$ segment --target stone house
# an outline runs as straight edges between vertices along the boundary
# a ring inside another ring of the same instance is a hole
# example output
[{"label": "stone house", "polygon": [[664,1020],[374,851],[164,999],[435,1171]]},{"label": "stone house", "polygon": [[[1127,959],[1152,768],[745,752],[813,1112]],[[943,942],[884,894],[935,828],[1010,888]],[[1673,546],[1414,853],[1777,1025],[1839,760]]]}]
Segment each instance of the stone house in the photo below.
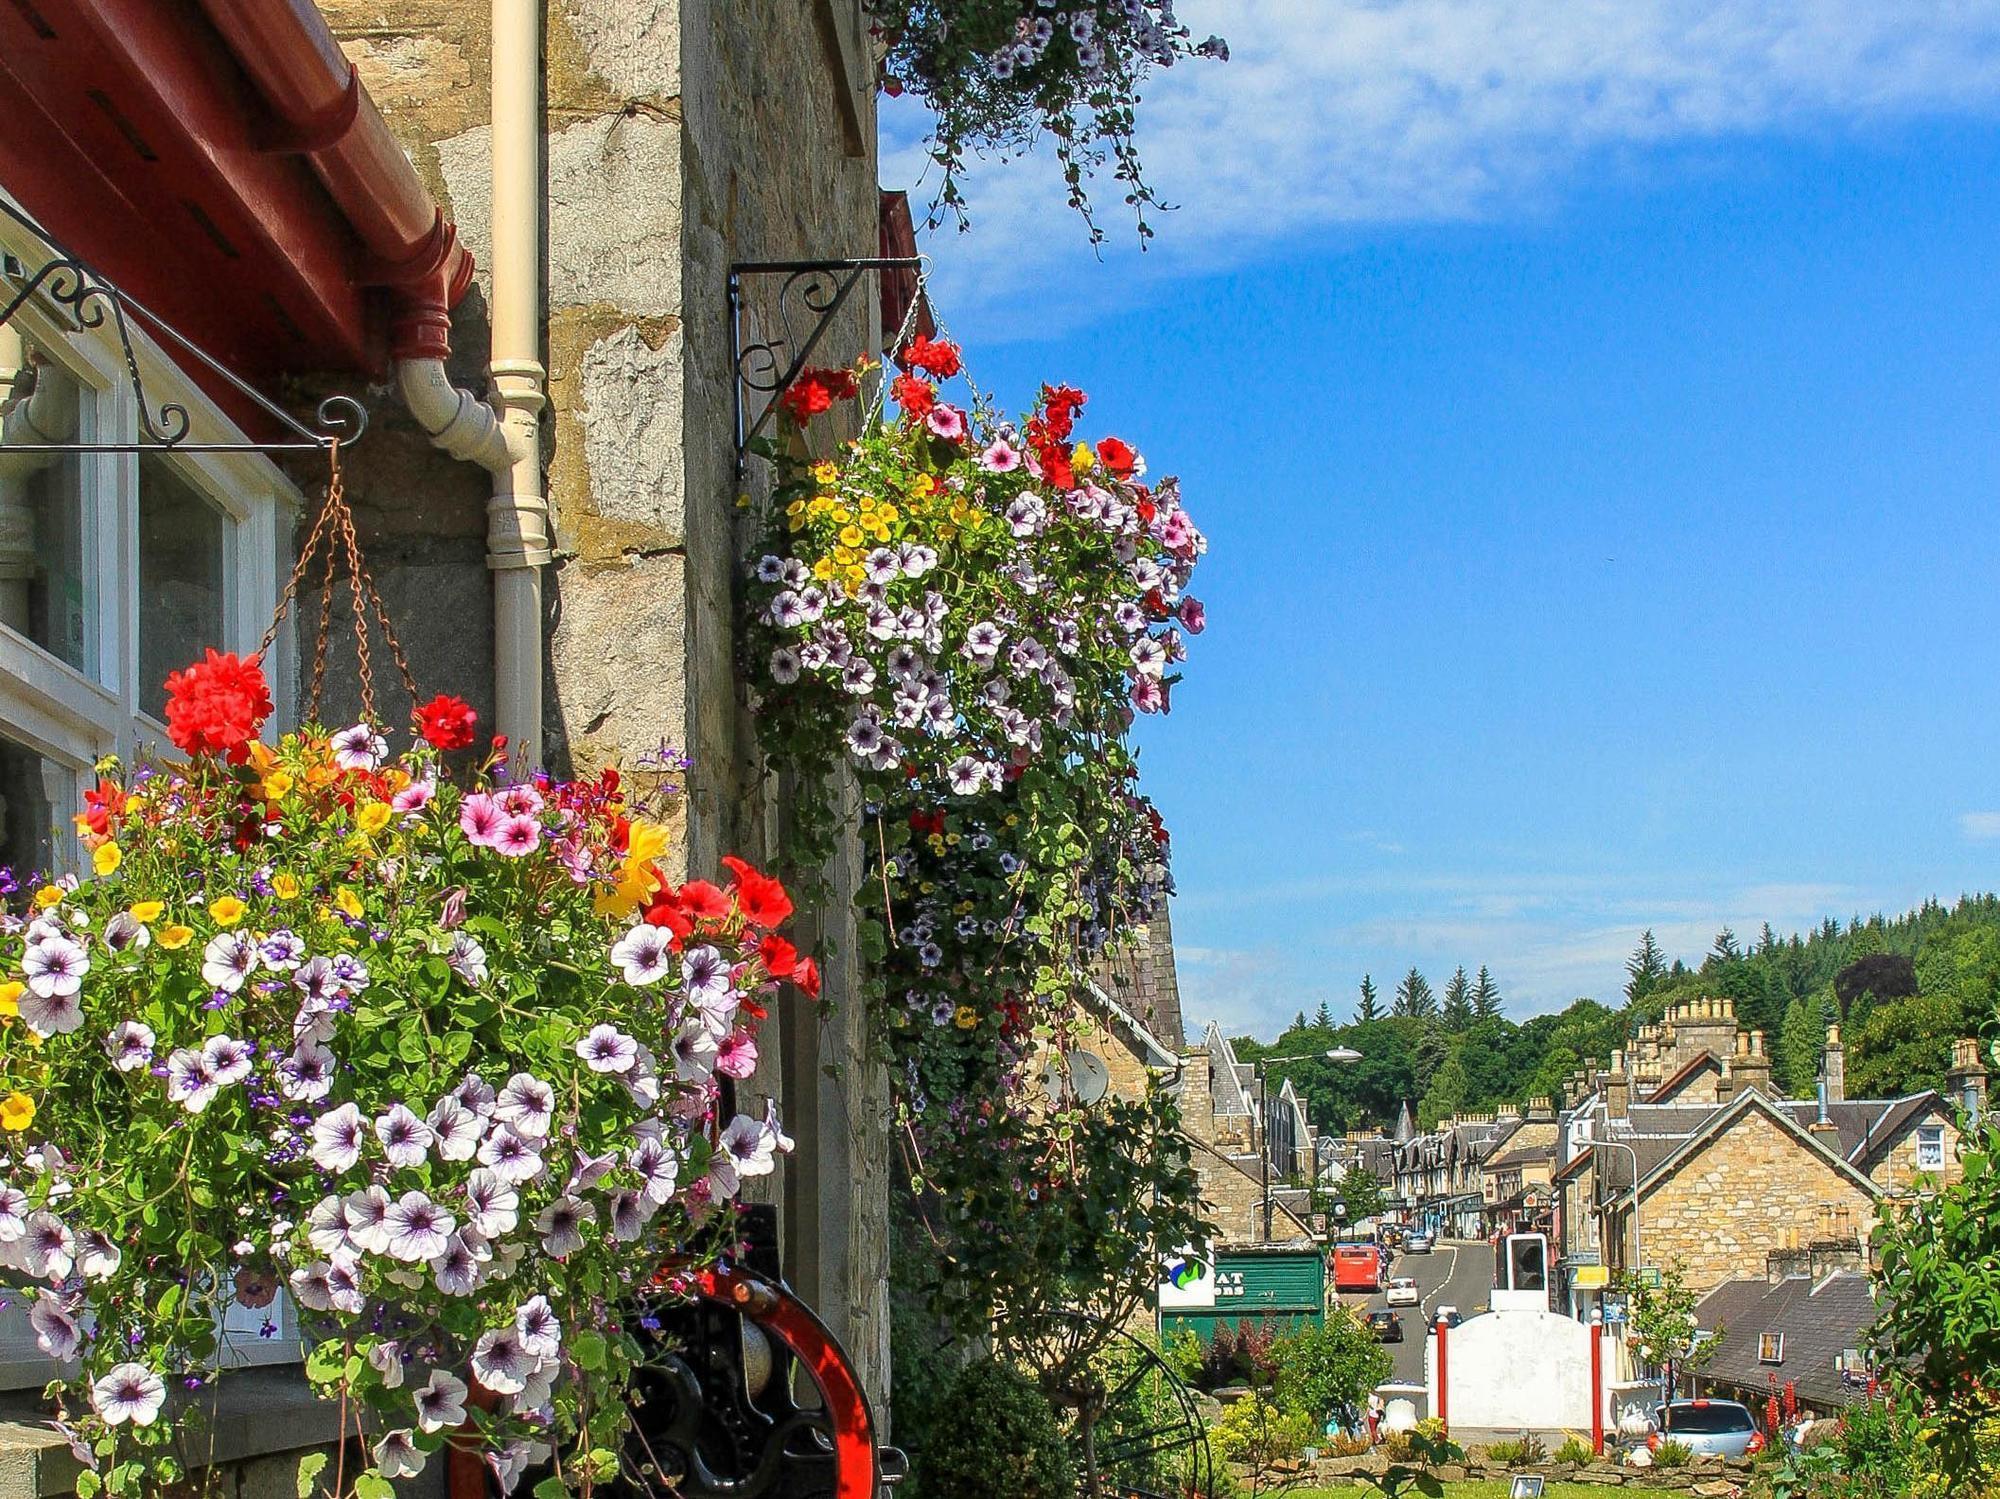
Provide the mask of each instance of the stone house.
[{"label": "stone house", "polygon": [[1461,1112],[1434,1130],[1399,1142],[1395,1154],[1394,1193],[1407,1223],[1450,1237],[1475,1238],[1482,1236],[1487,1197],[1483,1174],[1486,1161],[1524,1122],[1518,1110]]},{"label": "stone house", "polygon": [[[1697,1291],[1782,1270],[1813,1273],[1868,1264],[1868,1237],[1881,1199],[1957,1179],[1960,1107],[1982,1113],[1987,1079],[1972,1041],[1955,1049],[1951,1099],[1932,1090],[1896,1099],[1852,1100],[1844,1096],[1844,1050],[1837,1027],[1829,1029],[1817,1100],[1783,1100],[1770,1088],[1768,1059],[1756,1034],[1706,1035],[1697,1053],[1687,1054],[1678,1035],[1641,1037],[1646,1053],[1616,1053],[1562,1122],[1562,1160],[1552,1176],[1560,1263],[1576,1309],[1586,1311],[1620,1269],[1683,1262]],[[1712,1002],[1696,1019],[1735,1022],[1725,1002]]]},{"label": "stone house", "polygon": [[[783,811],[758,778],[751,721],[735,679],[732,587],[743,512],[767,482],[755,461],[738,471],[738,347],[800,337],[784,275],[731,274],[738,265],[873,256],[909,232],[876,185],[875,56],[856,0],[38,0],[0,8],[0,192],[42,231],[0,215],[0,306],[61,246],[155,312],[246,383],[308,422],[319,397],[345,395],[366,407],[368,431],[339,452],[364,549],[423,690],[459,692],[529,765],[636,768],[664,743],[691,754],[678,854],[683,871],[710,873],[725,850],[766,857]],[[89,327],[43,288],[0,334],[0,865],[59,868],[76,857],[67,822],[94,761],[159,742],[163,675],[205,646],[255,651],[326,473],[325,456],[162,451],[154,439],[176,405],[190,413],[189,445],[267,442],[278,432],[256,405],[142,320],[133,329],[143,406],[109,326]],[[864,1041],[848,956],[828,966],[829,1019],[804,1006],[771,1018],[746,1095],[778,1097],[799,1150],[772,1184],[788,1278],[832,1325],[879,1402],[887,1387],[887,1093]],[[842,303],[816,356],[827,364],[879,349],[915,288],[885,275]],[[325,1425],[276,1379],[230,1437],[243,1461],[323,1441]],[[826,910],[805,913],[803,938],[840,955],[856,950],[842,913],[857,871],[842,863]],[[280,722],[301,712],[303,654],[295,623],[273,645]],[[46,1376],[17,1322],[0,1326],[0,1374],[25,1387]],[[353,651],[335,644],[325,717],[355,713]],[[8,454],[33,440],[151,443],[144,453]],[[288,1320],[277,1340],[239,1339],[243,1363],[296,1360]],[[400,725],[408,704],[391,684],[381,716]]]},{"label": "stone house", "polygon": [[1692,1378],[1696,1394],[1742,1400],[1763,1420],[1771,1400],[1783,1411],[1787,1394],[1801,1414],[1828,1416],[1869,1393],[1869,1332],[1879,1312],[1869,1276],[1852,1270],[1838,1269],[1819,1274],[1784,1273],[1768,1279],[1730,1279],[1710,1291],[1695,1307],[1696,1327],[1703,1333],[1721,1336],[1716,1350]]},{"label": "stone house", "polygon": [[1501,1233],[1540,1231],[1548,1227],[1552,1180],[1557,1161],[1561,1130],[1552,1098],[1539,1095],[1528,1100],[1520,1123],[1504,1136],[1497,1139],[1480,1165],[1481,1194],[1484,1207],[1484,1227],[1488,1236]]}]

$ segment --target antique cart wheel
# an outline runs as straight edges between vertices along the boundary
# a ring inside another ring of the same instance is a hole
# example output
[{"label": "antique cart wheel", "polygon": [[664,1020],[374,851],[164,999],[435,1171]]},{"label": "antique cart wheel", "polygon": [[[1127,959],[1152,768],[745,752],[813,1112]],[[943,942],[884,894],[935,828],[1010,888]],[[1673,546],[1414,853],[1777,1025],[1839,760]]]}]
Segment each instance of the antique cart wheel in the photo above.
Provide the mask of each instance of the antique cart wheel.
[{"label": "antique cart wheel", "polygon": [[[882,1484],[901,1477],[899,1454],[878,1454],[869,1402],[846,1355],[818,1317],[774,1277],[740,1266],[702,1272],[693,1278],[701,1299],[660,1309],[653,1332],[660,1356],[634,1380],[634,1428],[626,1440],[620,1477],[606,1492],[639,1499],[877,1499]],[[799,1399],[801,1380],[812,1388],[805,1401]]]},{"label": "antique cart wheel", "polygon": [[1069,1425],[1071,1455],[1077,1466],[1080,1499],[1215,1499],[1216,1469],[1196,1394],[1148,1343],[1121,1327],[1082,1312],[1045,1312],[1033,1319],[1034,1336],[1024,1339],[1016,1327],[1012,1345],[1032,1365],[1038,1365]]}]

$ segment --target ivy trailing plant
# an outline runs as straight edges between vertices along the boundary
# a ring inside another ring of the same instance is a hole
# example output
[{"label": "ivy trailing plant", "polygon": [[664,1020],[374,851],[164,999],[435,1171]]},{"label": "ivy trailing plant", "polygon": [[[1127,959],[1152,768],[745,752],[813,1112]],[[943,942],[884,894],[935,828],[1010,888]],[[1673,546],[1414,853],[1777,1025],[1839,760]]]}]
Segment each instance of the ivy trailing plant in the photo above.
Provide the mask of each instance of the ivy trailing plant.
[{"label": "ivy trailing plant", "polygon": [[885,49],[884,91],[917,95],[936,117],[930,152],[943,173],[936,208],[965,222],[965,202],[959,184],[969,155],[990,152],[1019,154],[1045,133],[1053,139],[1071,206],[1084,216],[1094,243],[1105,237],[1092,217],[1086,182],[1108,159],[1143,240],[1153,232],[1146,214],[1159,201],[1146,183],[1134,137],[1141,88],[1152,73],[1191,56],[1227,60],[1227,43],[1214,35],[1197,44],[1175,15],[1172,0],[863,0]]},{"label": "ivy trailing plant", "polygon": [[585,781],[507,780],[497,754],[476,759],[472,710],[446,697],[421,710],[421,741],[398,757],[371,724],[256,740],[271,701],[257,662],[215,655],[169,680],[168,724],[188,762],[103,770],[79,823],[91,873],[42,883],[0,918],[0,1260],[27,1284],[40,1346],[66,1369],[48,1388],[60,1422],[87,1461],[77,1494],[160,1492],[189,1477],[182,1465],[216,1377],[223,1313],[291,1297],[309,1343],[306,1375],[367,1441],[367,1468],[317,1475],[337,1498],[383,1499],[455,1438],[481,1448],[506,1487],[532,1462],[554,1461],[538,1493],[588,1492],[614,1471],[638,1342],[632,1298],[671,1265],[670,1291],[729,1244],[736,1192],[789,1146],[772,1112],[718,1119],[719,1077],[744,1077],[755,1060],[754,1024],[784,979],[813,992],[817,973],[778,932],[792,906],[779,882],[735,860],[729,885],[667,885],[657,865],[667,840],[651,798],[632,798],[611,770]]},{"label": "ivy trailing plant", "polygon": [[[897,406],[828,458],[786,464],[766,534],[751,558],[743,669],[758,691],[764,749],[798,786],[791,858],[805,871],[830,855],[839,821],[838,776],[858,779],[863,807],[861,932],[878,1032],[885,1040],[914,1210],[934,1249],[925,1286],[934,1315],[963,1334],[1046,1327],[1050,1313],[1084,1308],[1115,1324],[1152,1289],[1161,1255],[1207,1240],[1188,1152],[1169,1096],[1082,1103],[1063,1080],[1045,1092],[1042,1071],[1084,1024],[1083,987],[1114,944],[1134,938],[1171,890],[1166,829],[1136,786],[1137,763],[1124,737],[1136,714],[1165,712],[1202,606],[1185,589],[1205,544],[1170,479],[1148,485],[1141,456],[1117,438],[1077,442],[1082,392],[1052,386],[1019,424],[946,402],[940,385],[961,372],[956,347],[917,337],[889,389]],[[858,389],[851,372],[807,370],[784,404],[801,426]],[[1078,1361],[1094,1350],[1068,1340]]]}]

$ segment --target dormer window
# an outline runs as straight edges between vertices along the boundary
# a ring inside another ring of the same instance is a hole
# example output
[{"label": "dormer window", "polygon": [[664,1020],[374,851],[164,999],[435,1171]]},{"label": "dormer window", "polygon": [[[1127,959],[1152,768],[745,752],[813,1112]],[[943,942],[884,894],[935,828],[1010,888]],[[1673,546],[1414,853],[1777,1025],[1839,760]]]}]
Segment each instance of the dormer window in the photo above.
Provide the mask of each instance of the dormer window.
[{"label": "dormer window", "polygon": [[1916,1133],[1916,1164],[1919,1169],[1941,1169],[1944,1164],[1944,1151],[1943,1128],[1939,1125],[1919,1127]]}]

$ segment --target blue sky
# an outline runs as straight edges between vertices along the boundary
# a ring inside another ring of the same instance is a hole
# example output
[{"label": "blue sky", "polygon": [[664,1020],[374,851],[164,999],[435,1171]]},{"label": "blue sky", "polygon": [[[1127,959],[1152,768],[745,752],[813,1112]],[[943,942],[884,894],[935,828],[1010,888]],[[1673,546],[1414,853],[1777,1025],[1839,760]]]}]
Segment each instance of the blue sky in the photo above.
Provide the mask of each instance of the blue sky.
[{"label": "blue sky", "polygon": [[[1454,964],[1490,964],[1516,1017],[1616,990],[1640,929],[1694,960],[1721,925],[1794,927],[2000,884],[2000,703],[1990,659],[2000,627],[2000,6],[1739,2],[1540,6],[1504,0],[1247,0],[1181,8],[1193,26],[1228,34],[1238,61],[1177,68],[1141,119],[1161,192],[1188,205],[1162,221],[1160,251],[1092,258],[1039,160],[975,174],[972,233],[932,236],[940,302],[982,385],[1020,403],[1044,377],[1089,390],[1085,427],[1137,440],[1157,472],[1177,472],[1212,545],[1194,586],[1211,608],[1171,718],[1143,735],[1146,782],[1176,831],[1177,938],[1190,1015],[1267,1035],[1323,998],[1345,1013],[1364,970],[1386,991],[1412,962],[1440,986]],[[906,151],[890,155],[884,181],[916,175]]]}]

